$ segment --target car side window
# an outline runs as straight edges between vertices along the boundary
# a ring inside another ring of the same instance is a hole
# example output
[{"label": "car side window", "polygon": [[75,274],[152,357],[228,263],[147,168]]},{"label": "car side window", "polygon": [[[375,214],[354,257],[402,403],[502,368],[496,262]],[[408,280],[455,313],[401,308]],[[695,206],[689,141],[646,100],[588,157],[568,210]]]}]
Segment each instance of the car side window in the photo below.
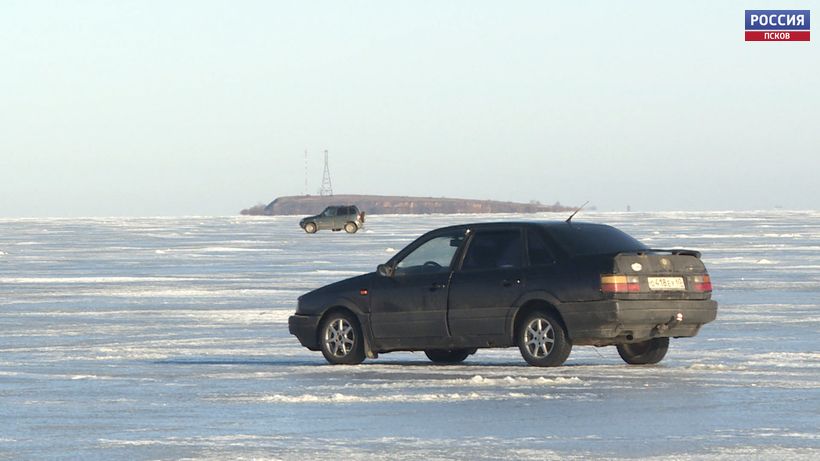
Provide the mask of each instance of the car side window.
[{"label": "car side window", "polygon": [[474,235],[469,244],[462,266],[462,270],[478,270],[520,267],[522,263],[522,247],[521,234],[518,229],[481,231]]},{"label": "car side window", "polygon": [[406,274],[446,272],[450,270],[450,265],[455,254],[464,238],[463,232],[459,232],[454,234],[450,234],[434,237],[424,243],[403,258],[395,267],[395,272],[397,275]]},{"label": "car side window", "polygon": [[322,216],[331,217],[336,216],[336,208],[330,207],[329,207],[325,209],[325,210],[322,214]]},{"label": "car side window", "polygon": [[529,263],[533,266],[554,264],[555,258],[547,244],[542,233],[535,229],[527,229],[527,235],[528,251]]}]

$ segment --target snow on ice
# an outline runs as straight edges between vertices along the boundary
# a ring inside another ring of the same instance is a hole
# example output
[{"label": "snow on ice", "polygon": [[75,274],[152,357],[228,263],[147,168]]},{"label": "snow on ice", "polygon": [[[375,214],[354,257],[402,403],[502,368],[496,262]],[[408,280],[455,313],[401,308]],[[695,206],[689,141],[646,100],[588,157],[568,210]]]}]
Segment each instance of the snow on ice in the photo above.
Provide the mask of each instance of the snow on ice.
[{"label": "snow on ice", "polygon": [[[370,271],[424,231],[446,225],[479,220],[530,219],[534,216],[368,216],[366,232],[304,234],[293,217],[34,219],[0,219],[0,458],[155,459],[584,459],[588,458],[705,459],[820,459],[820,212],[582,213],[579,219],[612,224],[656,247],[687,247],[702,251],[720,304],[718,319],[693,339],[673,340],[668,356],[659,366],[629,367],[609,348],[576,347],[564,368],[540,369],[526,366],[515,349],[481,350],[461,365],[433,367],[421,353],[389,353],[356,367],[329,367],[319,353],[307,351],[287,332],[287,320],[300,293],[346,277]],[[566,219],[561,215],[543,214],[538,219]]]}]

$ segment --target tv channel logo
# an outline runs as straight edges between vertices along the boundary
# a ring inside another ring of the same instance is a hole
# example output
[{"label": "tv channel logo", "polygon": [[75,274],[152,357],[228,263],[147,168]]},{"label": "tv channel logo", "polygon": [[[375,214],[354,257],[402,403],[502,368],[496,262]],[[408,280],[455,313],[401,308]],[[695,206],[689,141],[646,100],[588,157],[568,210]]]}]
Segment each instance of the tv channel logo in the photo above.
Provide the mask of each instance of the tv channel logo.
[{"label": "tv channel logo", "polygon": [[810,41],[810,10],[745,10],[745,41]]}]

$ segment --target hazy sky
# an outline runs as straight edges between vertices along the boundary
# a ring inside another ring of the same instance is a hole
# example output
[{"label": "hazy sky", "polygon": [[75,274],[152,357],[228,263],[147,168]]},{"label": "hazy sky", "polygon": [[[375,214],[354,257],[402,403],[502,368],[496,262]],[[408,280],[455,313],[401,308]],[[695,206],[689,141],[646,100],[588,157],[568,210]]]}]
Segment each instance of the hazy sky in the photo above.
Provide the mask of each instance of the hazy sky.
[{"label": "hazy sky", "polygon": [[[207,215],[236,213],[242,208],[280,196],[304,193],[304,149],[310,154],[308,192],[316,193],[322,180],[321,150],[329,149],[334,192],[439,196],[576,204],[589,200],[600,210],[655,210],[820,208],[820,30],[815,26],[811,43],[744,43],[744,9],[777,8],[782,2],[668,2],[290,1],[1,1],[0,12],[0,216]],[[815,24],[820,24],[820,1],[803,1],[786,7],[812,10]]]}]

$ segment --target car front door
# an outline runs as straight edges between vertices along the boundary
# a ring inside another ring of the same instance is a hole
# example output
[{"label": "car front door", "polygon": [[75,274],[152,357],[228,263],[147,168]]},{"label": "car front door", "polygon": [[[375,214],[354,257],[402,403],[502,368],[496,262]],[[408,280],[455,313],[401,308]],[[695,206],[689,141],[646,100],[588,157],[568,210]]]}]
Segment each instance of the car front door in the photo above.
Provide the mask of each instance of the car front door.
[{"label": "car front door", "polygon": [[436,341],[444,341],[447,337],[446,319],[449,283],[453,259],[464,239],[464,228],[438,233],[419,243],[410,252],[394,263],[392,276],[378,277],[371,292],[371,324],[374,336],[379,343],[386,347],[401,347],[424,346],[430,342],[421,338],[427,338]]},{"label": "car front door", "polygon": [[451,334],[456,340],[476,345],[502,341],[506,336],[505,322],[516,300],[524,293],[523,262],[524,247],[521,229],[516,227],[479,230],[471,234],[460,268],[452,275],[449,296],[449,307],[448,318]]},{"label": "car front door", "polygon": [[335,225],[334,221],[338,210],[334,207],[327,207],[322,213],[317,223],[319,230],[335,229]]}]

